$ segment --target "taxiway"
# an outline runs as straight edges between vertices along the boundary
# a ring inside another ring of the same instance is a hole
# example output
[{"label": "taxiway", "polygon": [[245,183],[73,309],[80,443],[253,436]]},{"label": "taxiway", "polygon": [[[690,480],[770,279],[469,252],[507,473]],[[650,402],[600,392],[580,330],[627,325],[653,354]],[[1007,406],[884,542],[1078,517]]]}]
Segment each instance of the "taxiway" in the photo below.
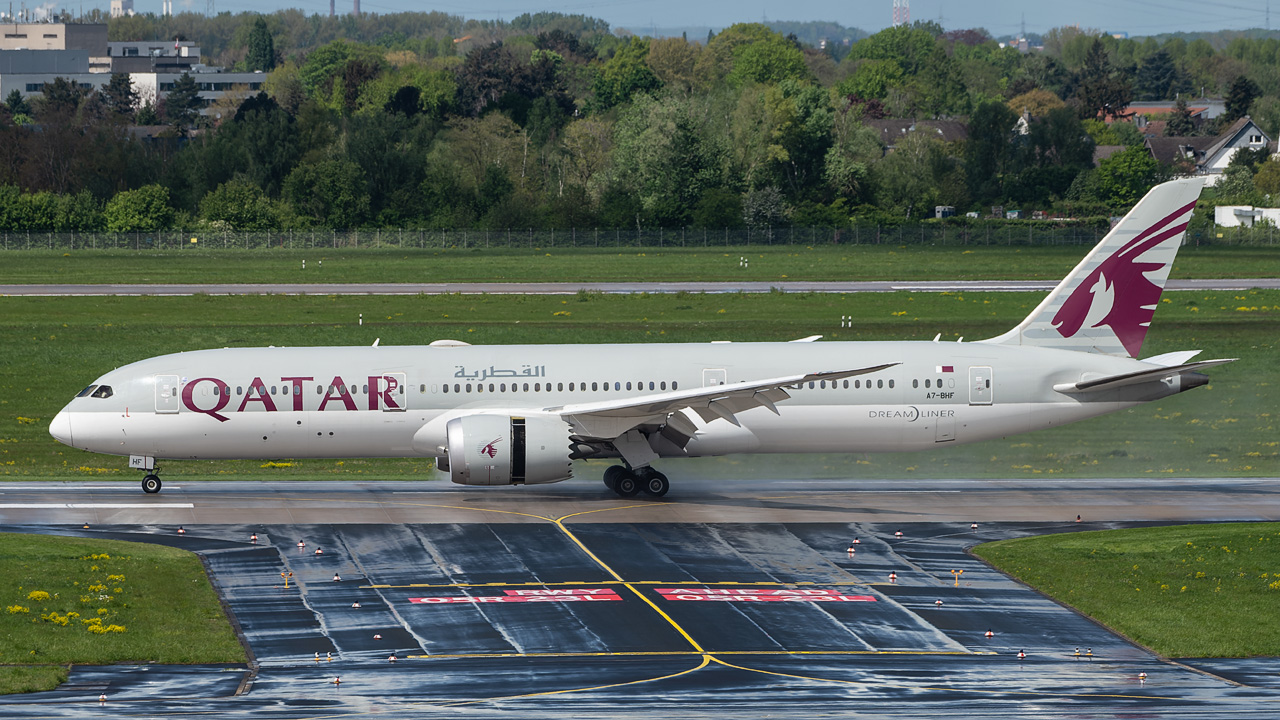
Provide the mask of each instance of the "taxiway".
[{"label": "taxiway", "polygon": [[[54,693],[0,698],[0,714],[7,718],[101,717],[100,692],[112,716],[316,717],[555,716],[748,716],[783,715],[933,717],[1036,717],[1140,715],[1153,718],[1274,716],[1280,693],[1276,659],[1178,662],[1162,659],[987,567],[964,549],[997,538],[1149,524],[1234,520],[1274,520],[1280,517],[1280,490],[1273,479],[843,481],[799,479],[684,481],[664,500],[621,499],[585,480],[544,487],[465,489],[438,482],[346,484],[200,482],[178,477],[158,496],[144,496],[132,483],[0,483],[0,530],[161,542],[200,552],[254,656],[250,666],[75,668],[68,684]],[[279,574],[292,572],[295,583],[285,590]]]}]

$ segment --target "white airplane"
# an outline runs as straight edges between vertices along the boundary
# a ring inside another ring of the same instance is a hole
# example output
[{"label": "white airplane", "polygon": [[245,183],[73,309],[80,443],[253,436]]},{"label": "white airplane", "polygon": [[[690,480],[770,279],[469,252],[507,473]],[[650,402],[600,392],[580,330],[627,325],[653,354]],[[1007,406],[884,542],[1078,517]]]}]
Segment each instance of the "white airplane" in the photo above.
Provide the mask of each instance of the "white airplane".
[{"label": "white airplane", "polygon": [[62,443],[93,452],[129,456],[130,467],[147,471],[141,486],[150,494],[162,488],[154,465],[158,459],[433,457],[455,483],[470,485],[541,484],[569,479],[575,458],[622,458],[603,473],[606,484],[621,496],[666,494],[669,480],[651,464],[660,458],[715,456],[737,453],[842,453],[916,450],[993,439],[1090,418],[1170,396],[1208,383],[1200,370],[1232,360],[1191,361],[1197,350],[1137,358],[1203,183],[1198,178],[1169,182],[1153,188],[1018,326],[997,337],[977,342],[812,342],[674,344],[473,346],[450,340],[409,347],[228,348],[177,353],[142,360],[109,372],[81,391],[52,421],[49,432]]}]

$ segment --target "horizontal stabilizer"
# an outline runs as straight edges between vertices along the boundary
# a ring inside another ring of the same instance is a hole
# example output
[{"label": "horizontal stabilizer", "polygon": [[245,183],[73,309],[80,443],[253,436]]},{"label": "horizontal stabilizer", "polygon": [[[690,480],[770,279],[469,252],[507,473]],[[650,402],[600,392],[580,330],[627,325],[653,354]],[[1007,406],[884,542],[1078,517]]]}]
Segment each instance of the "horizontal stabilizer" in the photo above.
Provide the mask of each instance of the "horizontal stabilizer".
[{"label": "horizontal stabilizer", "polygon": [[1195,371],[1235,361],[1235,358],[1208,360],[1168,367],[1161,367],[1082,381],[1075,383],[1064,383],[1055,385],[1053,389],[1058,392],[1066,394],[1095,392],[1114,389],[1120,387],[1171,378],[1184,372]]}]

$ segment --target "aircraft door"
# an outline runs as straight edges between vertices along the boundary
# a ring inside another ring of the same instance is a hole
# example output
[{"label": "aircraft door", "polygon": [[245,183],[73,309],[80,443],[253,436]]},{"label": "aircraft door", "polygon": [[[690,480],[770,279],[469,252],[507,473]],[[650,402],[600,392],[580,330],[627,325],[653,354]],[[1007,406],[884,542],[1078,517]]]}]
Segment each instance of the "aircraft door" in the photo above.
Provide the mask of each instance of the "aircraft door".
[{"label": "aircraft door", "polygon": [[169,414],[179,412],[180,401],[179,396],[180,391],[178,375],[156,375],[155,380],[155,404],[156,412],[162,414]]},{"label": "aircraft door", "polygon": [[970,390],[969,404],[974,405],[991,405],[993,401],[993,381],[992,368],[988,366],[969,367],[970,380],[969,384]]},{"label": "aircraft door", "polygon": [[704,369],[703,373],[704,387],[709,387],[723,385],[727,383],[727,369]]},{"label": "aircraft door", "polygon": [[406,410],[408,401],[407,396],[408,391],[406,381],[406,373],[385,373],[382,377],[373,379],[377,383],[379,396],[374,400],[380,400],[379,404],[383,412],[402,412]]}]

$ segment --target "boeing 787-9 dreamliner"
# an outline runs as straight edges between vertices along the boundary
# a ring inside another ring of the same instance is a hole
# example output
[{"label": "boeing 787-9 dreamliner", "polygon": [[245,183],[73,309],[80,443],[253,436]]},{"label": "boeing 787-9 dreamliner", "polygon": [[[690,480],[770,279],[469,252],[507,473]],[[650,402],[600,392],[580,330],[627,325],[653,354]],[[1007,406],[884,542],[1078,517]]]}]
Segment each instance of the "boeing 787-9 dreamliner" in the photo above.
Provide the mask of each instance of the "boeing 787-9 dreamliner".
[{"label": "boeing 787-9 dreamliner", "polygon": [[79,393],[53,420],[49,432],[64,444],[94,452],[128,456],[130,467],[145,471],[144,491],[160,491],[156,460],[387,457],[432,457],[453,482],[468,485],[541,484],[569,479],[575,458],[621,458],[604,472],[605,484],[620,496],[667,494],[669,479],[653,465],[661,459],[748,453],[842,453],[916,450],[981,441],[1070,423],[1158,400],[1208,383],[1201,370],[1230,360],[1191,361],[1198,351],[1190,350],[1139,359],[1141,347],[1204,181],[1183,178],[1154,187],[1020,324],[998,337],[974,342],[814,342],[812,338],[791,342],[636,345],[538,345],[476,346],[446,340],[418,346],[224,348],[171,354],[135,362],[105,374]]}]

